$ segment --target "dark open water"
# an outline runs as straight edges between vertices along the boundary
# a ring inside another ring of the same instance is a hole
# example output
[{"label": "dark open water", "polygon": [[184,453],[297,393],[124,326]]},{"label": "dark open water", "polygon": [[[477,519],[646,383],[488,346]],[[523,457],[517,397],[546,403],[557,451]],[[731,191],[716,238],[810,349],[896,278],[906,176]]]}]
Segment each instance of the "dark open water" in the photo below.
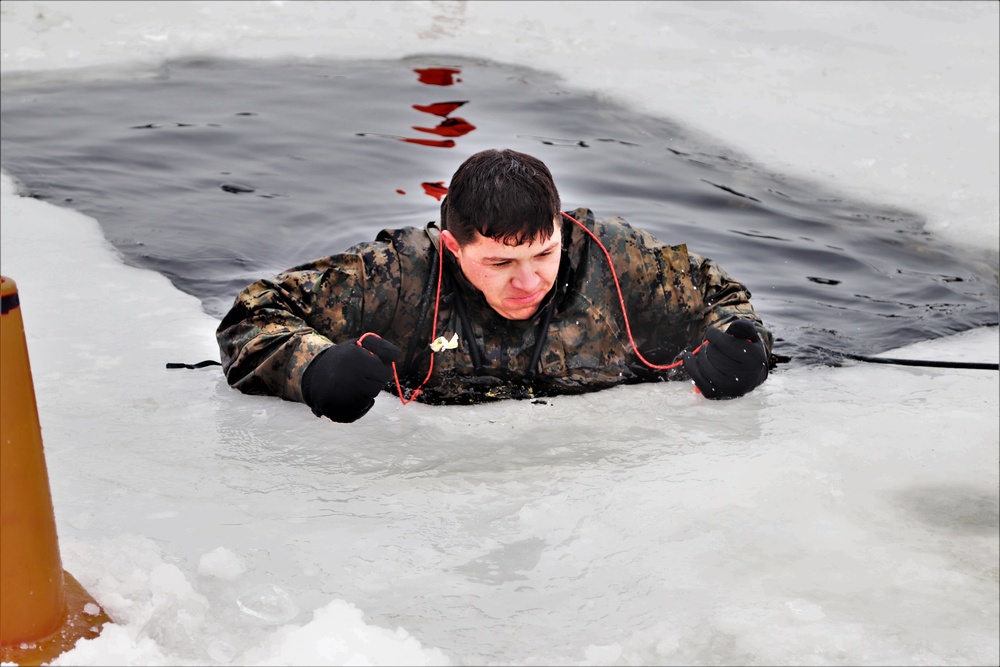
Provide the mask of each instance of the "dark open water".
[{"label": "dark open water", "polygon": [[152,73],[79,73],[72,81],[33,74],[2,79],[2,165],[32,196],[94,216],[128,263],[162,272],[180,289],[201,299],[207,312],[222,317],[238,290],[255,279],[372,238],[381,228],[425,223],[437,218],[439,191],[463,159],[483,148],[511,148],[534,154],[550,166],[567,209],[587,205],[600,217],[620,215],[667,241],[714,259],[753,290],[755,307],[778,335],[777,353],[791,357],[793,364],[836,361],[827,350],[866,354],[998,322],[997,255],[952,247],[924,231],[919,215],[846,200],[811,184],[772,173],[663,118],[645,116],[611,100],[569,89],[550,74],[481,60],[421,57],[394,61],[173,61]]}]

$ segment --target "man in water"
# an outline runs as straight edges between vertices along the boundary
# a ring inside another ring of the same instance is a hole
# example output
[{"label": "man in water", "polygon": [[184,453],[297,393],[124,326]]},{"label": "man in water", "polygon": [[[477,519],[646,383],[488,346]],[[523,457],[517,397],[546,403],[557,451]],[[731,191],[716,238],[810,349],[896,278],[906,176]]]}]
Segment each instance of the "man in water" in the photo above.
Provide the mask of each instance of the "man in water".
[{"label": "man in water", "polygon": [[750,292],[713,261],[659,241],[621,219],[597,220],[587,208],[561,213],[559,195],[548,168],[537,158],[511,150],[487,150],[471,156],[455,172],[442,205],[440,224],[381,231],[375,241],[356,245],[343,253],[312,261],[246,287],[216,331],[228,383],[245,393],[271,395],[307,404],[316,415],[351,423],[366,414],[383,388],[396,392],[404,402],[417,399],[432,404],[465,404],[489,400],[582,393],[632,383],[689,377],[706,398],[736,398],[754,389],[768,377],[773,339],[750,304]]}]

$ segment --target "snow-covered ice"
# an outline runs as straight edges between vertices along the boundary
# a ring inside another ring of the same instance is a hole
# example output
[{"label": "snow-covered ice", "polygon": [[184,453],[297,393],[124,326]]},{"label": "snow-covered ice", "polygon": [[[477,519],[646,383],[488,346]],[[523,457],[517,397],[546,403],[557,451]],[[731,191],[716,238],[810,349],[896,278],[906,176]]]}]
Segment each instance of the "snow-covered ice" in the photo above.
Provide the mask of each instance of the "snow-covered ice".
[{"label": "snow-covered ice", "polygon": [[[680,383],[627,387],[585,396],[451,408],[403,405],[388,395],[357,425],[316,420],[303,406],[231,391],[217,370],[165,371],[165,362],[216,358],[214,319],[160,275],[124,265],[92,218],[16,194],[13,179],[3,174],[0,272],[18,281],[64,563],[116,620],[98,639],[82,642],[55,664],[998,664],[998,373],[853,364],[776,372],[761,389],[738,401],[706,402]],[[177,56],[394,58],[422,53],[471,55],[558,72],[571,85],[612,95],[644,111],[671,118],[777,172],[814,179],[849,195],[919,212],[942,239],[997,253],[1000,126],[998,4],[989,2],[657,2],[185,2],[4,2],[0,3],[2,71],[77,77],[76,68],[133,65],[136,71]],[[997,362],[998,331],[991,327],[892,351],[891,356]]]}]

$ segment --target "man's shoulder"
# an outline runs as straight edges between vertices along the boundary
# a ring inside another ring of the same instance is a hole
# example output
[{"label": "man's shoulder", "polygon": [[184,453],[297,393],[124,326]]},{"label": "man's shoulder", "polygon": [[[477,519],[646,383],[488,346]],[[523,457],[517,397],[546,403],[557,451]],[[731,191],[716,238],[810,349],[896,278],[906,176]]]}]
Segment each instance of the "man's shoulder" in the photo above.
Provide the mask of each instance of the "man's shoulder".
[{"label": "man's shoulder", "polygon": [[646,230],[633,226],[628,220],[620,216],[613,216],[605,218],[597,217],[590,208],[582,207],[568,213],[572,219],[601,238],[622,238],[646,247],[654,245],[665,245]]},{"label": "man's shoulder", "polygon": [[412,226],[385,229],[380,232],[372,246],[379,249],[370,254],[381,262],[393,264],[406,280],[421,280],[430,269],[436,254],[436,239],[433,223],[423,227]]},{"label": "man's shoulder", "polygon": [[427,227],[410,226],[397,228],[386,228],[381,230],[373,240],[356,243],[343,251],[341,255],[355,255],[369,258],[375,256],[424,255],[433,244],[430,230],[431,226]]},{"label": "man's shoulder", "polygon": [[[685,272],[689,270],[692,259],[685,244],[670,244],[654,236],[649,232],[633,225],[623,217],[598,218],[589,208],[578,208],[570,214],[586,231],[574,229],[570,236],[570,255],[575,258],[594,252],[592,243],[596,240],[610,256],[617,270],[623,272],[662,271],[668,265],[673,271]],[[578,226],[570,223],[573,228]]]},{"label": "man's shoulder", "polygon": [[388,228],[381,230],[375,239],[375,242],[387,243],[402,247],[415,247],[426,248],[430,243],[430,234],[434,223],[431,223],[426,226],[408,226],[396,228]]},{"label": "man's shoulder", "polygon": [[613,216],[604,218],[596,216],[592,209],[585,207],[580,207],[564,213],[574,220],[586,227],[593,230],[597,228],[606,229],[613,232],[618,231],[626,233],[633,233],[637,231],[628,220],[620,216]]}]

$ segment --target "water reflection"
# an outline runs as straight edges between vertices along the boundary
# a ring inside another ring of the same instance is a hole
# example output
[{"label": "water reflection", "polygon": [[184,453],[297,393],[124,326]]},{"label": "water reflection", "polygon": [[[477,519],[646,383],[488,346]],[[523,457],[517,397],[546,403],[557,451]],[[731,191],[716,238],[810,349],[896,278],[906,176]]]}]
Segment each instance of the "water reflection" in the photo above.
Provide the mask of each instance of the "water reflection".
[{"label": "water reflection", "polygon": [[[468,100],[454,100],[410,105],[414,109],[423,113],[441,118],[437,125],[429,126],[413,125],[411,129],[420,132],[436,135],[445,139],[434,139],[373,133],[357,133],[357,136],[372,136],[390,138],[406,143],[439,148],[452,148],[457,145],[453,138],[463,137],[477,128],[465,119],[450,115],[455,111],[468,103]],[[435,86],[450,86],[462,80],[455,77],[462,71],[458,68],[440,67],[413,69],[420,83]],[[447,191],[444,181],[428,181],[420,183],[425,194],[439,201],[443,198]],[[401,195],[407,194],[406,189],[396,188],[396,192]]]},{"label": "water reflection", "polygon": [[461,82],[461,79],[454,78],[462,71],[458,68],[434,67],[413,70],[418,76],[420,82],[428,85],[449,86]]}]

